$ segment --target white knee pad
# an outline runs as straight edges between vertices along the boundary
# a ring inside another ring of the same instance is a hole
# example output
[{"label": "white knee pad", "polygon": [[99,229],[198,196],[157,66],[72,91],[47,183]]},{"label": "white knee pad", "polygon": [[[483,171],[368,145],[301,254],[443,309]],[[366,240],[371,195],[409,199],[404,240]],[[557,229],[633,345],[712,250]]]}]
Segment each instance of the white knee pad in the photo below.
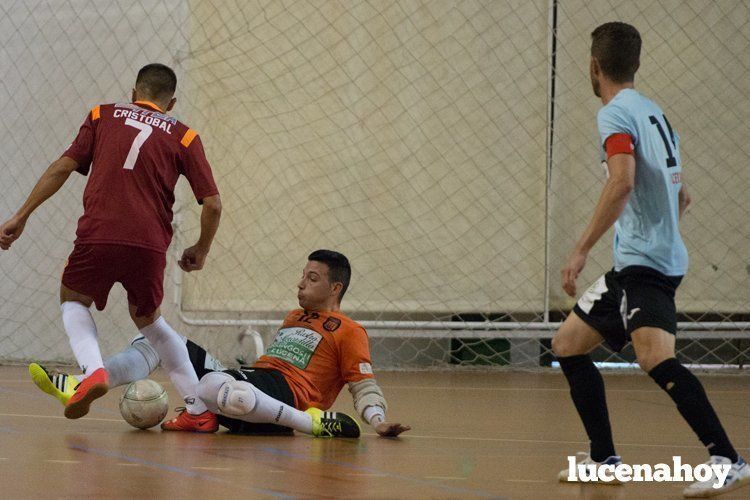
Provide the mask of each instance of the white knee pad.
[{"label": "white knee pad", "polygon": [[220,387],[216,402],[220,414],[231,417],[240,417],[250,414],[255,408],[257,399],[255,393],[255,388],[250,383],[233,379],[226,382]]},{"label": "white knee pad", "polygon": [[222,385],[230,381],[234,381],[234,378],[226,373],[222,372],[209,372],[201,378],[197,387],[197,395],[204,403],[211,413],[221,413],[217,404],[218,396]]}]

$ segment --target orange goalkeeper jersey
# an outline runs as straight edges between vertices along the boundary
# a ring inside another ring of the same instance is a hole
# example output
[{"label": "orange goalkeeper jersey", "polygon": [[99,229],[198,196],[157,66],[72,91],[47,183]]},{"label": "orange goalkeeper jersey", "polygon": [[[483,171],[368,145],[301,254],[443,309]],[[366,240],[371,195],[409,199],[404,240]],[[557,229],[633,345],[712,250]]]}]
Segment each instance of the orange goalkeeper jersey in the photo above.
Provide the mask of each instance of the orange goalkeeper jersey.
[{"label": "orange goalkeeper jersey", "polygon": [[272,369],[283,374],[295,396],[297,408],[303,410],[313,406],[325,410],[331,407],[345,383],[354,382],[373,377],[367,333],[363,327],[342,313],[329,311],[307,312],[300,308],[289,313],[265,354],[255,363],[254,367]]}]

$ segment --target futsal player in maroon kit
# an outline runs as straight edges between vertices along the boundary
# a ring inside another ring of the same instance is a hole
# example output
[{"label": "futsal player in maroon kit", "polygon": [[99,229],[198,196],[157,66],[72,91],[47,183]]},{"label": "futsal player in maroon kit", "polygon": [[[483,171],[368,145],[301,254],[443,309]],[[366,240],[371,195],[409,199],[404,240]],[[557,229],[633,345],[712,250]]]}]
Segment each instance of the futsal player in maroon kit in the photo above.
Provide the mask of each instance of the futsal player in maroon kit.
[{"label": "futsal player in maroon kit", "polygon": [[167,249],[172,237],[172,212],[175,185],[180,174],[186,177],[198,202],[202,204],[200,237],[195,245],[184,250],[179,266],[186,272],[202,269],[219,223],[222,204],[200,138],[195,131],[167,114],[175,104],[176,75],[168,66],[150,63],[139,71],[132,97],[133,103],[97,105],[90,111],[71,146],[44,173],[19,211],[0,227],[0,248],[6,251],[21,234],[31,213],[61,188],[73,171],[89,176],[83,198],[84,212],[78,223],[74,248],[63,273],[60,294],[63,323],[75,356],[85,376],[64,409],[66,418],[80,418],[88,413],[91,402],[108,391],[108,381],[97,339],[97,330],[89,309],[92,303],[100,310],[104,309],[110,289],[118,281],[126,289],[131,317],[139,330],[155,347],[172,382],[186,402],[186,411],[162,427],[168,430],[214,431],[218,425],[215,417],[196,396],[197,377],[190,362],[185,342],[160,314]]}]

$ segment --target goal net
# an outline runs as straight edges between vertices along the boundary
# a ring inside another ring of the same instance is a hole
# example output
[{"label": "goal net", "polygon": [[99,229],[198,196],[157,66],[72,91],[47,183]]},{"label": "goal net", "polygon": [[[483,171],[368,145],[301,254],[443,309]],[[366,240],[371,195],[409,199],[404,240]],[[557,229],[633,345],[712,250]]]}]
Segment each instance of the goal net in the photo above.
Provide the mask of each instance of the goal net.
[{"label": "goal net", "polygon": [[[286,311],[296,307],[295,287],[308,253],[318,248],[338,249],[351,259],[354,276],[343,309],[368,327],[376,367],[518,366],[534,367],[550,365],[549,338],[574,303],[560,289],[559,268],[589,218],[604,181],[598,151],[595,116],[599,105],[588,80],[590,32],[610,19],[631,22],[642,32],[644,47],[636,87],[662,105],[681,137],[684,171],[695,201],[681,226],[691,257],[691,268],[677,295],[680,314],[679,355],[684,362],[722,366],[742,366],[750,356],[750,270],[747,259],[750,231],[744,194],[750,186],[744,115],[750,83],[745,57],[750,44],[750,7],[741,1],[712,2],[454,1],[335,2],[210,0],[101,4],[80,0],[50,11],[21,0],[2,7],[0,55],[12,72],[0,85],[6,116],[3,125],[2,214],[13,212],[48,163],[67,146],[87,110],[95,104],[126,99],[139,66],[158,60],[178,71],[178,116],[200,132],[226,207],[207,269],[187,276],[170,268],[165,313],[181,330],[226,358],[249,355],[237,332],[256,330],[267,342]],[[84,179],[77,179],[34,216],[23,239],[0,258],[0,358],[70,360],[56,302],[59,274],[71,247]],[[96,314],[105,349],[117,350],[133,331],[117,290],[106,314]],[[199,211],[183,183],[176,207],[175,255],[197,238]],[[582,289],[611,266],[611,234],[593,252],[578,285]],[[633,362],[632,349],[617,354],[601,348],[597,361]]]}]

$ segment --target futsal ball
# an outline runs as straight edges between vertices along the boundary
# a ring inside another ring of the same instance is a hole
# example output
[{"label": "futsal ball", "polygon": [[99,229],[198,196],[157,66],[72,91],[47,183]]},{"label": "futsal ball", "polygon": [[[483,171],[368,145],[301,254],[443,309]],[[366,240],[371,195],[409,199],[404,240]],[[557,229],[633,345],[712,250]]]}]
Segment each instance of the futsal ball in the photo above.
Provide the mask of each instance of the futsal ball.
[{"label": "futsal ball", "polygon": [[157,425],[163,420],[168,411],[168,396],[164,388],[153,380],[145,379],[130,383],[120,398],[119,408],[122,416],[127,423],[134,427],[141,429],[147,429]]}]

